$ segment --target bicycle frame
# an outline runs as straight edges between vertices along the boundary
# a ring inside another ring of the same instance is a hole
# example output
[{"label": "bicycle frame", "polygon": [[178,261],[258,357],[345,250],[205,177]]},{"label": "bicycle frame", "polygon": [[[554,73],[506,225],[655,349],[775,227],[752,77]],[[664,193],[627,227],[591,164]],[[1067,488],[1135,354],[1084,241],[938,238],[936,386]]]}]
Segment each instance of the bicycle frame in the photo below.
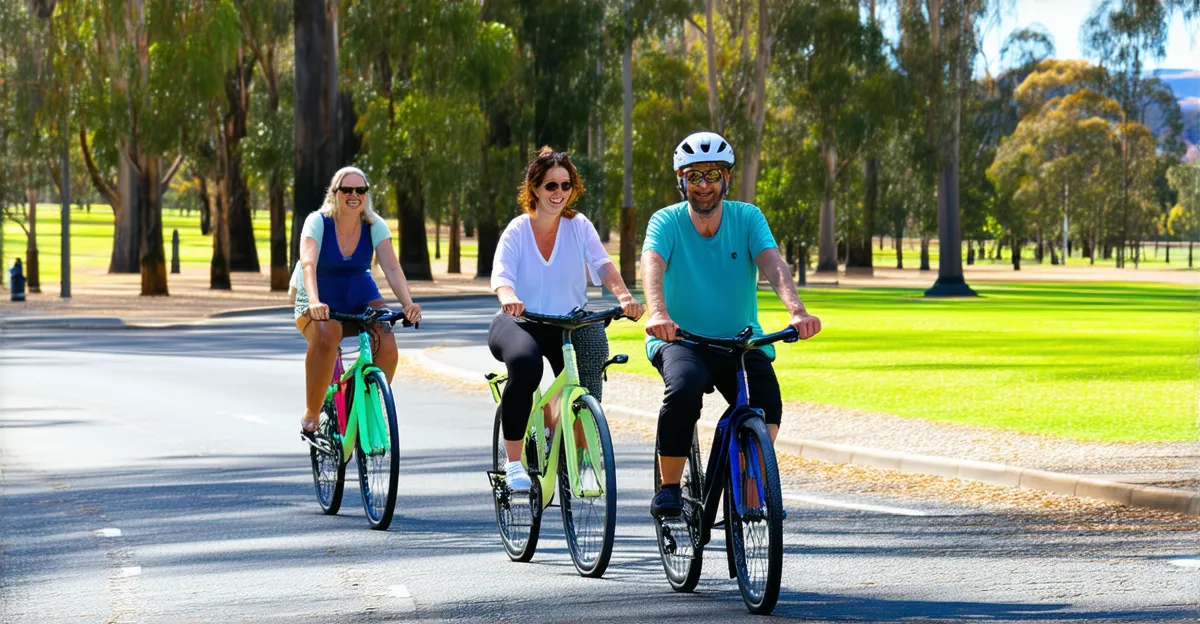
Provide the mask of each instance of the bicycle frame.
[{"label": "bicycle frame", "polygon": [[[537,465],[528,467],[532,476],[538,478],[541,486],[542,508],[548,507],[552,499],[558,467],[558,453],[566,452],[567,472],[571,489],[574,494],[581,497],[599,497],[604,491],[598,482],[596,489],[583,489],[579,479],[577,450],[574,428],[576,417],[571,407],[578,398],[588,393],[588,389],[580,385],[575,350],[570,340],[572,330],[563,330],[563,340],[562,349],[564,368],[544,392],[539,388],[535,393],[526,434],[532,433],[535,440]],[[547,442],[544,433],[545,425],[544,406],[549,405],[561,390],[562,394],[559,404],[560,414],[558,425],[551,441]],[[600,466],[602,462],[602,450],[594,428],[583,427],[586,446],[593,466]],[[500,385],[507,380],[507,374],[498,374],[489,377],[488,381],[494,400],[499,404],[501,397]],[[546,457],[546,443],[550,443],[550,454]]]},{"label": "bicycle frame", "polygon": [[359,351],[355,360],[348,369],[343,370],[341,350],[340,346],[333,376],[324,401],[334,403],[338,420],[338,432],[342,439],[342,463],[349,463],[357,438],[362,437],[362,447],[369,453],[375,453],[383,449],[388,436],[388,429],[378,405],[368,399],[364,377],[372,371],[383,371],[373,364],[369,331],[361,331],[358,336]]}]

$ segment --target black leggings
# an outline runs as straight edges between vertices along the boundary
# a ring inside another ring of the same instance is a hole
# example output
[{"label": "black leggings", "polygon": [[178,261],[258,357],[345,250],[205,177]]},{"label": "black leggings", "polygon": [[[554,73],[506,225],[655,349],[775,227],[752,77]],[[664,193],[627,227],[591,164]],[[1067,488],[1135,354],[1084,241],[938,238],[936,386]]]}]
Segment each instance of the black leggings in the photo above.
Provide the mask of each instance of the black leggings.
[{"label": "black leggings", "polygon": [[[694,426],[700,415],[704,393],[715,387],[731,406],[736,402],[738,391],[736,377],[737,355],[717,353],[711,349],[678,343],[668,343],[660,346],[651,363],[660,371],[665,383],[664,398],[658,421],[658,449],[660,455],[670,457],[686,457],[690,450]],[[750,406],[762,409],[767,423],[777,425],[781,423],[782,405],[779,386],[770,359],[759,350],[746,354],[745,364]]]},{"label": "black leggings", "polygon": [[[563,371],[562,330],[555,327],[523,321],[506,314],[500,314],[493,318],[488,334],[488,347],[496,359],[505,363],[509,377],[502,394],[502,423],[504,438],[510,441],[521,440],[524,435],[533,403],[533,393],[538,387],[543,375],[543,357],[549,361],[555,376]],[[608,356],[608,344],[603,325],[593,324],[575,330],[572,337],[581,383],[599,402],[602,395],[601,370]]]}]

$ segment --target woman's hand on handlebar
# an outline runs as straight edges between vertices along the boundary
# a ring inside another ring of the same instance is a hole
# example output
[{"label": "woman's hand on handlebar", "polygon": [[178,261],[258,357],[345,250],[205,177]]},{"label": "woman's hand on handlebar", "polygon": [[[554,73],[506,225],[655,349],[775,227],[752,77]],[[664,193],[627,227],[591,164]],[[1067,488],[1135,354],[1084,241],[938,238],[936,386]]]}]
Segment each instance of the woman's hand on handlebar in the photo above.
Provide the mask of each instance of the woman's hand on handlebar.
[{"label": "woman's hand on handlebar", "polygon": [[325,321],[329,320],[329,310],[328,305],[320,302],[311,302],[307,309],[307,314],[312,320],[321,321]]},{"label": "woman's hand on handlebar", "polygon": [[506,314],[516,317],[520,316],[524,312],[525,307],[522,301],[518,299],[515,295],[505,292],[500,292],[498,295],[502,311]]},{"label": "woman's hand on handlebar", "polygon": [[622,314],[626,317],[635,321],[639,319],[644,312],[644,305],[631,296],[626,299],[621,300],[620,304],[622,308]]},{"label": "woman's hand on handlebar", "polygon": [[410,303],[410,304],[402,306],[402,311],[405,318],[408,321],[415,324],[421,320],[422,311],[420,305],[415,303]]}]

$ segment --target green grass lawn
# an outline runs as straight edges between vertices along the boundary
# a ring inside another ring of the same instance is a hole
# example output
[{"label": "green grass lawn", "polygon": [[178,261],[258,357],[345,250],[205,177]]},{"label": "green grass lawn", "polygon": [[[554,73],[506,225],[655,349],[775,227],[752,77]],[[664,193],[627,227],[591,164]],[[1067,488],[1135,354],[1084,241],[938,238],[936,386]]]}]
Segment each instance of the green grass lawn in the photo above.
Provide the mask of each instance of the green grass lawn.
[{"label": "green grass lawn", "polygon": [[[1143,253],[1138,266],[1142,268],[1187,270],[1187,242],[1173,242],[1170,254],[1170,263],[1167,263],[1167,248],[1163,242],[1159,244],[1157,251],[1153,242],[1143,244]],[[896,264],[896,255],[894,247],[890,239],[885,242],[885,248],[881,250],[875,237],[872,250],[873,266],[880,268],[894,268]],[[1011,266],[1011,253],[1008,247],[1003,248],[1001,259],[994,259],[994,241],[988,241],[986,249],[989,258],[977,257],[976,264],[986,266]],[[902,246],[904,267],[908,269],[920,268],[920,244],[915,240],[905,242]],[[1022,267],[1035,266],[1035,245],[1026,245],[1022,250]],[[1078,249],[1073,249],[1073,255],[1068,258],[1067,266],[1082,266],[1091,264],[1088,259],[1080,256]],[[939,248],[935,240],[930,247],[930,268],[937,271],[939,258]],[[1116,260],[1098,258],[1093,266],[1115,268]],[[1047,253],[1042,261],[1045,266],[1050,266],[1050,258]],[[1197,269],[1200,269],[1200,249],[1195,258]],[[964,246],[962,260],[965,266],[967,259],[967,253]],[[1131,259],[1127,261],[1128,268],[1132,269],[1134,265]]]},{"label": "green grass lawn", "polygon": [[[91,268],[106,270],[111,259],[113,228],[112,210],[107,205],[95,204],[89,212],[72,208],[71,217],[71,256],[73,269]],[[171,238],[173,230],[178,229],[180,234],[180,261],[182,266],[207,267],[212,261],[212,237],[200,234],[199,214],[196,210],[188,214],[180,210],[168,208],[163,211],[164,252],[169,265],[171,257]],[[38,204],[37,235],[39,250],[40,277],[43,283],[59,282],[61,273],[61,206],[50,204]],[[24,263],[26,234],[16,222],[4,222],[4,270],[10,268],[15,257],[21,257]],[[265,271],[269,261],[269,215],[264,209],[255,214],[253,223],[260,263]],[[287,226],[290,232],[291,218],[289,213]]]},{"label": "green grass lawn", "polygon": [[[1196,440],[1198,436],[1200,291],[1183,286],[1121,283],[975,284],[978,300],[925,300],[918,289],[803,289],[801,295],[810,310],[822,318],[823,332],[811,341],[780,346],[776,367],[785,401],[807,401],[912,417],[1049,434],[1088,440],[1151,441]],[[642,324],[623,322],[609,327],[612,351],[632,354],[630,371],[659,378],[644,357]],[[782,328],[788,317],[773,292],[760,292],[760,318],[767,332]]]}]

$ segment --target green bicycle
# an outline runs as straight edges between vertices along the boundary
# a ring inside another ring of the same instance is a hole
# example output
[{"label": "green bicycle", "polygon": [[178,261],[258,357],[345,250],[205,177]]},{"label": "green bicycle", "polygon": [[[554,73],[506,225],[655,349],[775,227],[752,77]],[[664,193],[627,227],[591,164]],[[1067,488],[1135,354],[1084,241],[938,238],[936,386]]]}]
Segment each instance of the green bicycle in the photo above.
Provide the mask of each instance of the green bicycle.
[{"label": "green bicycle", "polygon": [[369,310],[357,316],[331,312],[330,319],[342,322],[347,329],[357,330],[359,352],[351,366],[344,370],[340,345],[332,380],[327,391],[317,430],[301,436],[309,445],[314,481],[318,503],[327,515],[337,515],[341,505],[346,467],[352,455],[356,458],[363,506],[371,528],[385,531],[391,523],[396,503],[399,466],[399,439],[397,417],[390,386],[382,370],[373,364],[369,328],[377,323],[393,323],[399,320],[406,326],[412,326],[401,313],[381,308]]},{"label": "green bicycle", "polygon": [[[578,328],[598,322],[608,323],[622,315],[622,307],[617,307],[594,314],[578,309],[565,316],[547,316],[524,312],[523,319],[563,329],[563,370],[545,391],[536,391],[526,431],[525,455],[522,459],[531,478],[532,486],[527,496],[508,490],[505,477],[506,452],[499,405],[494,421],[492,470],[488,473],[493,490],[498,528],[507,554],[513,561],[526,562],[533,557],[539,537],[542,512],[552,501],[556,481],[569,551],[577,571],[586,577],[600,577],[605,572],[612,552],[616,514],[616,478],[612,442],[604,413],[598,401],[581,385],[571,335]],[[561,391],[560,420],[551,440],[546,440],[543,408]],[[507,374],[490,373],[486,375],[494,401],[501,402],[501,386],[508,378]],[[601,373],[611,365],[628,363],[627,355],[616,355],[605,363]],[[576,439],[580,429],[584,439]]]}]

